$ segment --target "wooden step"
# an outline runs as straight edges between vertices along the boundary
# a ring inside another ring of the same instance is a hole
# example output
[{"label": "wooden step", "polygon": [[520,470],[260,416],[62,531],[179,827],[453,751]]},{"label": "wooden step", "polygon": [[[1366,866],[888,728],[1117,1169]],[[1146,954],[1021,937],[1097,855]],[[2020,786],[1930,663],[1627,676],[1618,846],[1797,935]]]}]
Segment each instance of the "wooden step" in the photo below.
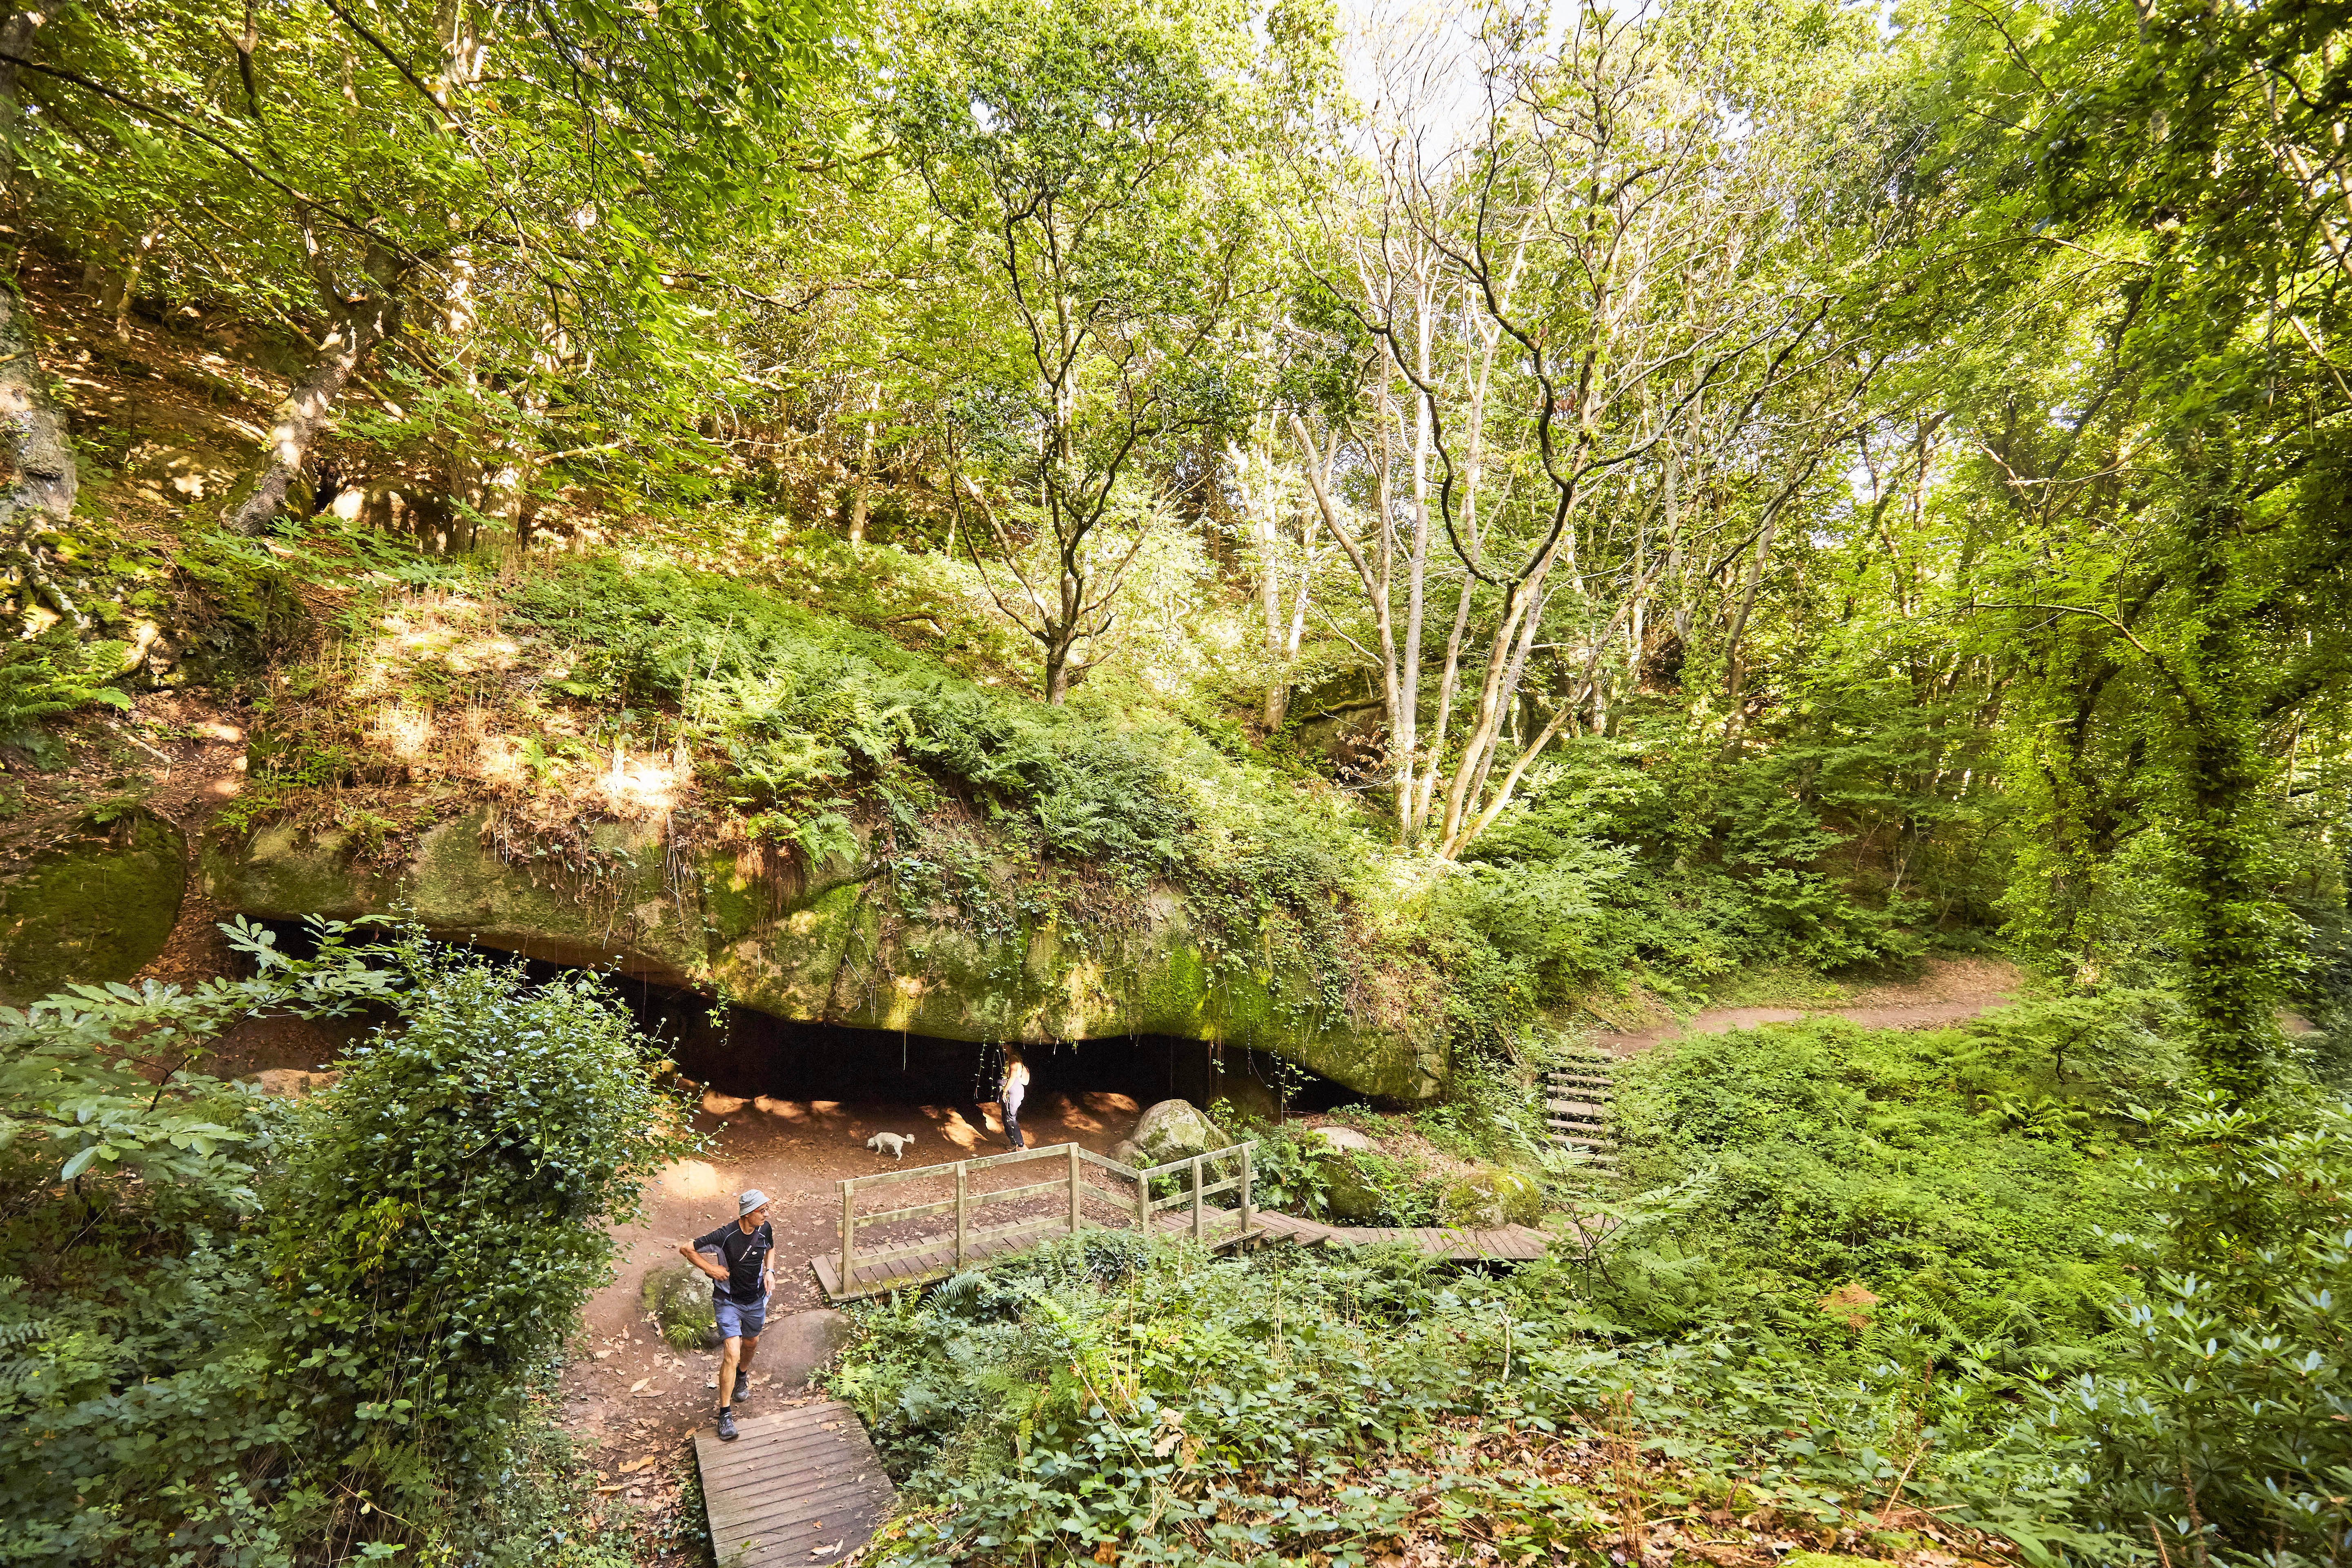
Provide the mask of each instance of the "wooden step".
[{"label": "wooden step", "polygon": [[751,1568],[823,1568],[856,1553],[893,1509],[896,1495],[854,1408],[834,1401],[813,1401],[739,1418],[740,1440],[722,1444],[709,1429],[698,1433],[695,1440],[710,1536],[718,1561]]},{"label": "wooden step", "polygon": [[1586,1116],[1597,1119],[1605,1119],[1610,1113],[1610,1108],[1605,1104],[1573,1099],[1555,1099],[1545,1101],[1545,1110],[1558,1113]]}]

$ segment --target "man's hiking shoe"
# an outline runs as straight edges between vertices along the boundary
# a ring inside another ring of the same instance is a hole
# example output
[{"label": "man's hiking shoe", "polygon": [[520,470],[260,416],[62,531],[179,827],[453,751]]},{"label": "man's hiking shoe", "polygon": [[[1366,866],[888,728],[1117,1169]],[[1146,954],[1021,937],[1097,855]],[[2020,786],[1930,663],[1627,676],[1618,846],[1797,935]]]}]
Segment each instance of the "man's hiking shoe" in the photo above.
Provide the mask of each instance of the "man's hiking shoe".
[{"label": "man's hiking shoe", "polygon": [[751,1384],[747,1373],[739,1371],[735,1378],[732,1394],[732,1401],[740,1402],[748,1398],[751,1392]]},{"label": "man's hiking shoe", "polygon": [[719,1439],[725,1441],[734,1441],[739,1436],[735,1423],[730,1410],[722,1408],[718,1418],[717,1428],[717,1435]]}]

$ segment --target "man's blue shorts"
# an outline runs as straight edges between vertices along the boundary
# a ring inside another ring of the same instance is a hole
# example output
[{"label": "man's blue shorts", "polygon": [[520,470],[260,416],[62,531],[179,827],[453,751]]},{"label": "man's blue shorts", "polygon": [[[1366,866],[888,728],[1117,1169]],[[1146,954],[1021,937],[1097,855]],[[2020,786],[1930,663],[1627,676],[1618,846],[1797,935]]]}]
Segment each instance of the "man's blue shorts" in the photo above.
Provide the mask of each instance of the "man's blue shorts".
[{"label": "man's blue shorts", "polygon": [[735,1303],[724,1289],[713,1292],[719,1333],[723,1338],[755,1337],[762,1331],[769,1298],[764,1294],[752,1303],[744,1306]]}]

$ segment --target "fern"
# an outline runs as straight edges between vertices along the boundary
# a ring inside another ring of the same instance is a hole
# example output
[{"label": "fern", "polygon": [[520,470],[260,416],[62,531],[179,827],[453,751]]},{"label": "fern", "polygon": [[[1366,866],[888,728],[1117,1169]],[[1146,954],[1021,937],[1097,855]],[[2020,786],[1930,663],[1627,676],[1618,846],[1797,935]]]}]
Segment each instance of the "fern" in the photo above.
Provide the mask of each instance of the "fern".
[{"label": "fern", "polygon": [[127,695],[95,678],[95,671],[113,662],[125,645],[118,643],[94,645],[87,650],[75,644],[22,643],[0,656],[0,737],[21,734],[41,721],[97,701],[125,709],[131,705]]},{"label": "fern", "polygon": [[0,1322],[0,1349],[15,1349],[44,1339],[62,1326],[58,1319],[34,1319],[10,1322]]}]

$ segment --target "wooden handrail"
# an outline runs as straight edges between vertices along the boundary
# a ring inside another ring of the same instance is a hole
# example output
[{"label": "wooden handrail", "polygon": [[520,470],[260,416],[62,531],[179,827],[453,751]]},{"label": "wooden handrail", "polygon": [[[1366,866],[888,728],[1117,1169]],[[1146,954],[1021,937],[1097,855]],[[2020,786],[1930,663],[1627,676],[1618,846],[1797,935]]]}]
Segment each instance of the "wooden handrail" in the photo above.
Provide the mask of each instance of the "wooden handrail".
[{"label": "wooden handrail", "polygon": [[[1089,1224],[1082,1207],[1088,1196],[1118,1208],[1131,1224],[1149,1232],[1154,1214],[1189,1204],[1194,1238],[1207,1238],[1207,1198],[1238,1191],[1244,1237],[1251,1233],[1255,1143],[1244,1142],[1139,1170],[1069,1143],[1009,1152],[969,1160],[841,1180],[840,1287],[845,1293],[854,1289],[859,1265],[870,1267],[928,1252],[939,1245],[937,1239],[861,1250],[856,1242],[859,1230],[953,1211],[953,1266],[961,1272],[978,1242],[1017,1233],[1057,1229],[1075,1235]],[[954,1195],[863,1215],[856,1211],[859,1194],[905,1182],[951,1176]],[[974,1224],[984,1205],[1066,1190],[1069,1195],[1066,1216],[1041,1216],[993,1227]],[[1061,1161],[1066,1170],[1053,1179],[988,1192],[975,1191],[970,1178],[974,1172],[1040,1159]],[[1137,1184],[1134,1201],[1093,1186],[1082,1178],[1088,1165]],[[1181,1173],[1185,1190],[1159,1200],[1151,1197],[1151,1180]],[[1239,1160],[1239,1173],[1215,1182],[1203,1181],[1209,1168]]]}]

